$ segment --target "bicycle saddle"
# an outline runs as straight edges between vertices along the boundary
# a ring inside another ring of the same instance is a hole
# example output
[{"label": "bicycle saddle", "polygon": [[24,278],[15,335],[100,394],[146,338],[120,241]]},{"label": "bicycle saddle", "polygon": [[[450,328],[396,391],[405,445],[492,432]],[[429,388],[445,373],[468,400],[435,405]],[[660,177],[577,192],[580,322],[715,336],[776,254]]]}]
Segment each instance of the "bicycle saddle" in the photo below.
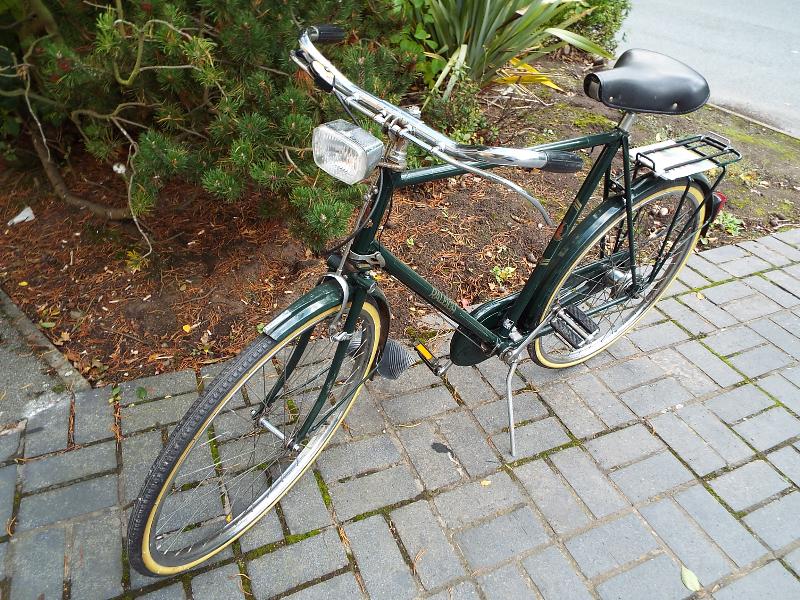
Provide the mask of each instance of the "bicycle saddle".
[{"label": "bicycle saddle", "polygon": [[587,75],[584,81],[584,92],[591,98],[601,102],[607,106],[632,112],[668,114],[684,114],[697,110],[708,101],[710,93],[708,84],[704,77],[684,63],[659,53],[642,49],[630,49],[621,55],[612,69]]}]

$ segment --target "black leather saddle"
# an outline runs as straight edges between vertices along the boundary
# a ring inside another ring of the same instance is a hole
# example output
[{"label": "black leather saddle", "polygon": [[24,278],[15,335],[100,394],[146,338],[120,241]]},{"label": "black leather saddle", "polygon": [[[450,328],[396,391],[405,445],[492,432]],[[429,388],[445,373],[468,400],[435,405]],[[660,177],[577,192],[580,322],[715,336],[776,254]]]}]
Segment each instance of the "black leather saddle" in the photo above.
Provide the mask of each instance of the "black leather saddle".
[{"label": "black leather saddle", "polygon": [[662,54],[642,49],[630,49],[621,55],[612,69],[587,75],[584,81],[584,90],[589,97],[601,102],[607,106],[632,112],[671,114],[684,114],[697,110],[708,101],[710,93],[708,84],[704,77],[690,67],[679,61]]}]

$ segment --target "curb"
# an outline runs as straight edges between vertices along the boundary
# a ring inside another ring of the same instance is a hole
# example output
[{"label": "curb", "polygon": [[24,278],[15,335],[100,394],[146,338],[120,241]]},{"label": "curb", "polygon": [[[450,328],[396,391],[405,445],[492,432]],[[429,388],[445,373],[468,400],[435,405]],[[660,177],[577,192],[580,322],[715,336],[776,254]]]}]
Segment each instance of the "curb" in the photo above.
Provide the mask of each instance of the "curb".
[{"label": "curb", "polygon": [[28,318],[14,303],[6,293],[0,288],[0,307],[8,316],[12,325],[17,329],[25,341],[35,350],[35,354],[53,368],[68,390],[75,392],[92,389],[90,384],[57,349],[50,341]]},{"label": "curb", "polygon": [[800,136],[796,135],[784,130],[759,120],[737,111],[715,104],[708,102],[707,106],[725,113],[739,118],[754,124],[768,129],[774,132],[796,140],[800,141]]}]

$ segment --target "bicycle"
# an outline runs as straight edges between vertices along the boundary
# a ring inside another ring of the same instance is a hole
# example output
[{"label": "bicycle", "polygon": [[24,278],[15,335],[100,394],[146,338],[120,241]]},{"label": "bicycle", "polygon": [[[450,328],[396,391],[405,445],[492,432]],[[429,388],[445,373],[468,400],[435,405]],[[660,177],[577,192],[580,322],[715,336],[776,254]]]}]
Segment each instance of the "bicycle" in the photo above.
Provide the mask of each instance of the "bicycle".
[{"label": "bicycle", "polygon": [[[179,573],[198,565],[235,541],[274,507],[317,458],[347,414],[366,381],[378,373],[395,377],[413,361],[388,335],[390,311],[371,271],[381,268],[428,302],[456,326],[447,362],[437,359],[422,343],[416,346],[422,360],[439,376],[450,365],[473,365],[496,355],[508,365],[507,400],[511,454],[515,454],[512,379],[524,351],[544,367],[563,368],[584,362],[616,341],[662,296],[726,201],[716,190],[729,164],[742,156],[716,135],[700,135],[631,150],[628,135],[638,112],[680,114],[699,109],[710,97],[706,79],[682,63],[646,50],[629,50],[612,69],[588,75],[583,86],[590,97],[624,112],[617,126],[610,131],[526,149],[461,145],[423,123],[417,111],[401,109],[359,88],[338,71],[313,44],[342,41],[344,32],[333,25],[304,29],[292,57],[320,88],[336,95],[351,120],[339,120],[316,127],[313,136],[314,158],[321,169],[351,185],[378,171],[377,183],[366,194],[353,231],[327,259],[328,271],[317,286],[275,317],[255,340],[205,390],[176,427],[148,475],[132,511],[128,531],[129,562],[142,573],[155,576]],[[539,201],[512,181],[489,170],[500,165],[571,173],[583,169],[583,158],[574,152],[599,147],[600,151],[523,289],[467,312],[375,240],[395,190],[470,173],[504,185],[528,200],[550,226],[553,222]],[[406,153],[411,142],[445,164],[407,170]],[[353,110],[381,124],[387,144],[358,126]],[[602,198],[596,208],[586,208],[602,181]],[[614,174],[611,162],[621,157],[622,176]],[[702,173],[715,168],[714,182]]]}]

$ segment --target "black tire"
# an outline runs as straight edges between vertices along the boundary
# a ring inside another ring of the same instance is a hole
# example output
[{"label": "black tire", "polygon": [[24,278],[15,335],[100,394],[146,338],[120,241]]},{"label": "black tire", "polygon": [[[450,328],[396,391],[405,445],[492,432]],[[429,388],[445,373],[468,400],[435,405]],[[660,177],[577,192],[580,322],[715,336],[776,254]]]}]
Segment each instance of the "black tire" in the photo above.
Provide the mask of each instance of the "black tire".
[{"label": "black tire", "polygon": [[[538,338],[528,347],[531,358],[539,364],[549,368],[564,368],[580,364],[607,348],[633,327],[638,320],[658,301],[680,271],[696,245],[705,216],[705,190],[694,181],[689,187],[685,202],[680,202],[688,181],[684,180],[664,181],[654,185],[635,201],[634,210],[635,235],[646,234],[646,238],[637,238],[635,242],[638,268],[645,270],[657,257],[657,251],[664,237],[668,239],[669,249],[664,252],[669,259],[652,284],[642,292],[641,298],[631,298],[622,304],[594,313],[593,318],[600,330],[581,348],[574,348],[553,331]],[[555,301],[561,305],[576,304],[585,314],[603,307],[624,294],[623,285],[616,283],[631,271],[625,268],[627,249],[627,218],[624,210],[621,210],[585,243],[545,292],[546,302],[536,318],[536,324],[549,316]],[[607,265],[608,274],[599,273],[595,266],[608,261],[607,249],[612,243],[615,249],[614,256],[621,255],[618,263]],[[670,232],[669,225],[671,218],[677,218],[679,222]],[[654,214],[656,207],[667,215]],[[581,278],[581,273],[591,273],[589,277]]]},{"label": "black tire", "polygon": [[[280,341],[262,335],[240,353],[204,391],[179,422],[148,474],[133,508],[128,526],[127,543],[130,564],[140,573],[151,576],[163,576],[181,573],[209,559],[239,538],[276,504],[313,463],[343,420],[361,389],[377,354],[384,327],[380,312],[371,301],[366,301],[357,322],[356,345],[348,349],[345,364],[353,363],[353,372],[343,381],[338,381],[348,369],[341,369],[328,396],[331,406],[325,405],[314,421],[312,431],[292,449],[285,444],[308,418],[303,398],[308,397],[312,406],[327,375],[326,360],[321,353],[338,345],[328,335],[327,324],[338,314],[339,306],[332,307],[318,315],[300,320]],[[259,386],[248,385],[257,373],[261,373],[265,398],[277,390],[282,398],[263,413],[268,424],[259,424],[252,416],[249,431],[244,417],[260,404]],[[167,522],[186,508],[187,522],[174,531],[162,524],[165,533],[158,533],[163,505],[180,496],[186,502],[174,512],[167,512]],[[251,438],[253,447],[250,465],[242,472],[238,451],[249,447]],[[287,455],[267,463],[261,452],[270,449]],[[219,515],[208,516],[206,508],[196,507],[200,500],[218,509]],[[210,458],[210,463],[198,470],[193,470],[197,456]],[[241,502],[232,492],[247,492],[250,479],[249,495]],[[253,481],[267,488],[256,495]],[[289,359],[280,364],[277,357],[283,350]],[[233,454],[229,460],[222,452],[231,445]],[[181,535],[188,546],[174,545]],[[294,355],[298,357],[296,366],[288,367]],[[180,477],[190,477],[185,484],[179,486]],[[224,418],[230,424],[216,430]],[[259,446],[262,435],[269,446]],[[228,438],[227,428],[234,429],[234,435]],[[205,479],[196,480],[202,472],[208,473]],[[272,432],[276,429],[282,432],[283,439]],[[285,470],[277,474],[273,471],[285,465]],[[295,374],[302,385],[296,388]],[[336,392],[343,397],[333,400]],[[188,464],[189,472],[181,470]]]}]

